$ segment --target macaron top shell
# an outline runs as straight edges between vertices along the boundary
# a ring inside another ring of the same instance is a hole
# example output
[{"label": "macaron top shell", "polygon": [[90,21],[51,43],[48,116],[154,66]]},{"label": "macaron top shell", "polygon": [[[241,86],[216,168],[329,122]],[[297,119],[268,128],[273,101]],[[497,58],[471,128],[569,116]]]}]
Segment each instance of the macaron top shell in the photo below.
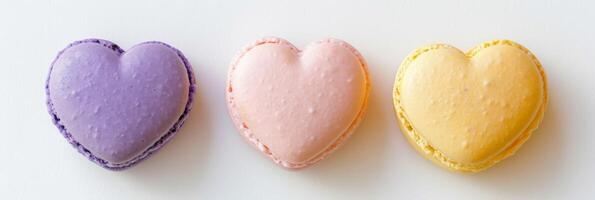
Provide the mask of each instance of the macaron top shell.
[{"label": "macaron top shell", "polygon": [[440,163],[459,171],[479,171],[492,165],[513,153],[536,127],[542,117],[547,99],[547,92],[544,72],[536,58],[525,48],[510,41],[498,40],[485,43],[466,54],[451,46],[439,44],[420,49],[408,57],[401,67],[396,84],[395,99],[400,120],[404,121],[404,131],[409,132],[414,143]]},{"label": "macaron top shell", "polygon": [[111,42],[91,39],[77,42],[62,51],[52,65],[47,85],[48,106],[56,124],[71,143],[92,160],[105,167],[113,169],[125,168],[144,158],[165,143],[181,125],[191,107],[194,80],[189,64],[179,51],[163,43],[157,42],[148,42],[137,45],[125,52]]},{"label": "macaron top shell", "polygon": [[278,38],[269,38],[260,41],[250,47],[239,56],[232,65],[229,78],[228,99],[231,113],[236,124],[247,137],[256,140],[256,145],[284,167],[293,168],[300,168],[315,162],[325,152],[335,148],[337,141],[356,126],[366,105],[369,86],[363,60],[352,47],[341,41],[329,40],[313,43],[301,51],[286,41]]}]

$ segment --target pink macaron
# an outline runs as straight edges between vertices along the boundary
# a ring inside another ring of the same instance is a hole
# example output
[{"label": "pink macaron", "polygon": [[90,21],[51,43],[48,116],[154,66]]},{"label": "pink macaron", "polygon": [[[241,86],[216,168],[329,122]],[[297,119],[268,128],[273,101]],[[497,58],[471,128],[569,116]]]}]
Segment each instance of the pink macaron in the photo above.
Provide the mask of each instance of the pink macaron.
[{"label": "pink macaron", "polygon": [[250,143],[280,166],[291,169],[297,169],[309,166],[323,159],[340,146],[354,132],[362,118],[366,109],[370,90],[370,83],[365,60],[357,50],[346,42],[335,39],[327,39],[315,42],[300,50],[286,40],[278,38],[265,38],[256,41],[241,51],[232,62],[230,67],[226,92],[227,102],[231,117],[237,129]]}]

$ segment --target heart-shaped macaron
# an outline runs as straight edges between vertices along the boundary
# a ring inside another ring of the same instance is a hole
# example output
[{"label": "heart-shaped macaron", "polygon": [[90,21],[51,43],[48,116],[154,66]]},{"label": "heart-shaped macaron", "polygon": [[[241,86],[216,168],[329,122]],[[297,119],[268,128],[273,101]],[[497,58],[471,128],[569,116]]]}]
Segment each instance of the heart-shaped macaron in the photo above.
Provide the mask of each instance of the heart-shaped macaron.
[{"label": "heart-shaped macaron", "polygon": [[346,140],[358,125],[366,108],[370,85],[365,61],[359,52],[346,42],[333,39],[328,39],[313,43],[301,51],[287,41],[279,38],[266,38],[254,42],[242,51],[231,64],[228,78],[227,101],[230,114],[237,129],[248,141],[278,164],[286,168],[295,169],[303,168],[324,158]]},{"label": "heart-shaped macaron", "polygon": [[66,139],[81,153],[100,166],[114,170],[120,170],[134,165],[159,149],[172,138],[182,125],[191,108],[194,90],[194,77],[190,64],[180,51],[164,43],[158,42],[146,42],[137,45],[125,52],[112,42],[98,39],[88,39],[72,43],[59,53],[51,66],[46,84],[47,106],[54,123]]},{"label": "heart-shaped macaron", "polygon": [[514,153],[528,138],[541,122],[547,103],[547,83],[544,71],[539,61],[529,50],[518,44],[507,40],[494,40],[482,44],[465,53],[449,45],[437,44],[417,49],[404,60],[399,69],[396,79],[394,91],[394,102],[397,116],[401,123],[401,128],[408,140],[427,158],[442,166],[452,170],[464,172],[477,172],[490,167]]}]

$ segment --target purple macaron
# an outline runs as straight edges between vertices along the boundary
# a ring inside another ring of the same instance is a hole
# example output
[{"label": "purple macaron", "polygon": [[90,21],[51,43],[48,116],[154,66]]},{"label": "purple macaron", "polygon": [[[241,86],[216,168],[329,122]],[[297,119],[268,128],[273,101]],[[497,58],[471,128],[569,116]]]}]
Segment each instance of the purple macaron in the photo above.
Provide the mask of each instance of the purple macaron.
[{"label": "purple macaron", "polygon": [[158,150],[171,139],[182,126],[191,109],[195,87],[195,81],[192,69],[188,61],[180,51],[162,42],[145,42],[132,47],[126,52],[112,42],[99,39],[88,39],[74,42],[61,51],[51,65],[45,88],[47,97],[47,106],[54,123],[66,139],[82,154],[102,167],[113,170],[120,170],[133,166]]}]

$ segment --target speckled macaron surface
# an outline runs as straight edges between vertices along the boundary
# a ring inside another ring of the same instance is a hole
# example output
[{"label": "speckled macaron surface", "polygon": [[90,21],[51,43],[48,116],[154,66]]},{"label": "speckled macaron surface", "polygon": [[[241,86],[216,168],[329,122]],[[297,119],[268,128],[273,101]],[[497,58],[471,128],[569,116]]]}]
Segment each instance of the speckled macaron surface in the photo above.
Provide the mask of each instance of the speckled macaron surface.
[{"label": "speckled macaron surface", "polygon": [[147,42],[136,45],[125,52],[112,42],[98,39],[88,39],[72,43],[60,52],[52,64],[46,84],[47,102],[49,111],[55,124],[66,139],[81,153],[100,166],[115,170],[127,168],[139,162],[161,148],[180,129],[191,108],[194,90],[194,78],[190,64],[179,50],[160,42]]},{"label": "speckled macaron surface", "polygon": [[463,172],[477,172],[488,168],[515,153],[537,127],[541,121],[547,104],[547,82],[544,70],[535,56],[527,48],[508,40],[495,40],[486,42],[465,53],[449,45],[437,44],[417,49],[404,60],[400,67],[397,75],[393,94],[396,113],[401,125],[401,129],[412,145],[427,158],[448,169]]},{"label": "speckled macaron surface", "polygon": [[293,169],[303,168],[319,161],[329,154],[345,141],[358,125],[362,118],[367,104],[370,86],[365,61],[358,51],[346,42],[334,39],[328,39],[313,43],[300,50],[285,40],[278,38],[266,38],[257,41],[241,51],[230,67],[227,91],[227,101],[230,114],[237,129],[250,143],[282,167]]}]

